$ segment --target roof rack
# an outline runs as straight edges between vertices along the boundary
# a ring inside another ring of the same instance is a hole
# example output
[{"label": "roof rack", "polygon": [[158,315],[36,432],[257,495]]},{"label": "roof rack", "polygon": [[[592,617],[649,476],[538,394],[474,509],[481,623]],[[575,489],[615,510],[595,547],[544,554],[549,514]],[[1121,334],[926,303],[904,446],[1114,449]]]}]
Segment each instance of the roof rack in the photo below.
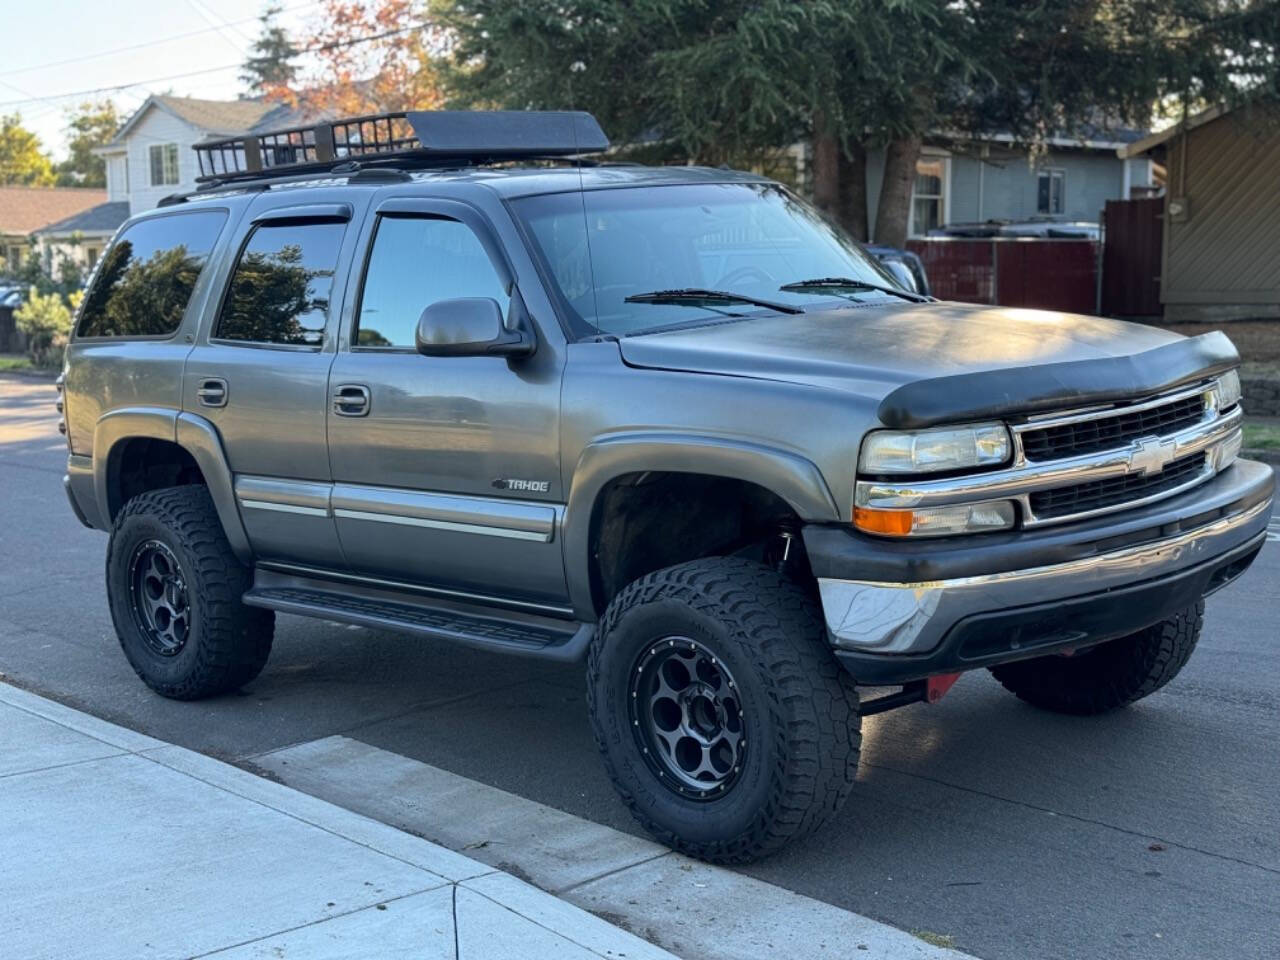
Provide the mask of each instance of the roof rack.
[{"label": "roof rack", "polygon": [[437,166],[446,164],[562,158],[608,150],[609,141],[590,113],[567,111],[407,111],[347,118],[268,132],[208,140],[194,145],[201,170],[197,182],[211,187],[238,180],[290,176],[306,172],[332,171],[347,164],[353,170],[392,162],[401,166]]}]

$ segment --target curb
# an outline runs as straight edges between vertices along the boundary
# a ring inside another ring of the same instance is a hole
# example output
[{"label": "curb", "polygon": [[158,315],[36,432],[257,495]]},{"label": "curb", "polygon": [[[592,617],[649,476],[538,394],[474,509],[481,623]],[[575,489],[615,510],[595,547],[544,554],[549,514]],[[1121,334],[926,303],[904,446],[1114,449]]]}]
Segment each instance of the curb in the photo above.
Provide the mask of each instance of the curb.
[{"label": "curb", "polygon": [[[74,744],[81,754],[70,759],[38,754],[29,765],[7,770],[5,783],[27,793],[17,801],[19,811],[36,811],[16,828],[36,832],[37,843],[75,844],[77,864],[39,857],[34,881],[11,871],[0,886],[10,897],[19,888],[36,903],[63,912],[62,943],[83,942],[87,956],[125,955],[115,951],[125,943],[135,943],[134,956],[155,949],[149,940],[156,917],[134,915],[113,932],[113,946],[98,941],[67,914],[68,896],[87,894],[67,879],[66,870],[101,871],[120,835],[79,836],[56,816],[41,820],[50,780],[80,813],[97,810],[119,818],[120,804],[103,806],[100,784],[112,780],[105,765],[114,764],[135,792],[180,793],[184,802],[211,797],[210,808],[234,798],[237,820],[259,833],[283,833],[296,851],[301,841],[324,844],[328,879],[293,876],[267,889],[267,900],[258,902],[256,920],[229,923],[227,931],[214,937],[204,928],[204,946],[193,952],[181,931],[168,930],[169,947],[202,954],[205,946],[234,957],[269,955],[310,956],[365,955],[370,936],[395,941],[422,940],[424,921],[436,939],[451,940],[452,950],[406,952],[403,943],[388,945],[387,956],[456,956],[461,946],[468,955],[544,960],[568,957],[597,960],[676,960],[673,955],[593,914],[500,870],[414,835],[200,753],[161,741],[0,681],[0,704],[35,722],[47,721],[60,728],[58,748]],[[329,880],[346,884],[334,901],[349,901],[357,880],[366,880],[355,901],[336,914],[309,901],[336,892]],[[226,842],[234,846],[235,832],[203,834],[196,828],[189,847],[197,851]],[[112,894],[125,903],[138,902],[139,890],[126,883]],[[18,943],[44,943],[41,932],[19,927]],[[111,905],[85,904],[86,915],[100,917]],[[55,956],[45,945],[23,956]],[[187,888],[199,893],[203,880],[187,878]],[[76,778],[75,768],[90,764],[97,768]]]},{"label": "curb", "polygon": [[57,379],[59,371],[47,371],[35,369],[28,370],[4,370],[0,371],[0,378],[8,378],[30,380],[40,380],[47,381],[51,383]]}]

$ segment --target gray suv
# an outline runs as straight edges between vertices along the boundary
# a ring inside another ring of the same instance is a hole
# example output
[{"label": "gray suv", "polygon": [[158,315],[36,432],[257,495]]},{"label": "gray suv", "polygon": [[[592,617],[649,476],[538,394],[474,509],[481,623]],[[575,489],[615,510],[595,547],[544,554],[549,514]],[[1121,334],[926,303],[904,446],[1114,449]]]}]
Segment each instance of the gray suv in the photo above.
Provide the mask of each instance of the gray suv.
[{"label": "gray suv", "polygon": [[720,169],[628,166],[586,158],[608,144],[589,115],[438,113],[381,116],[198,145],[204,185],[124,224],[95,270],[66,358],[61,401],[69,450],[66,493],[83,523],[110,533],[106,568],[111,614],[125,654],[143,681],[162,695],[184,700],[221,694],[254,680],[267,662],[277,610],[552,661],[585,661],[590,716],[603,759],[625,805],[662,842],[709,861],[746,862],[812,831],[838,811],[855,783],[861,716],[941,696],[961,672],[986,667],[1015,695],[1044,710],[1090,715],[1136,702],[1174,678],[1197,644],[1206,595],[1243,573],[1263,545],[1274,487],[1271,468],[1242,459],[1238,353],[1220,332],[1189,340],[1159,329],[1082,316],[947,303],[907,291],[805,203],[769,179]]}]

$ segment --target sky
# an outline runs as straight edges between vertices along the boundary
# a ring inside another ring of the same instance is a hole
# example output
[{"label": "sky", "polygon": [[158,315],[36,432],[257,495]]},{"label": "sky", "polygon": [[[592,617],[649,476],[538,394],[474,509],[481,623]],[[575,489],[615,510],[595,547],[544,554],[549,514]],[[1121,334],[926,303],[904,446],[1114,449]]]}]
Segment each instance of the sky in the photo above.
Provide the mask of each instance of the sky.
[{"label": "sky", "polygon": [[[154,92],[213,99],[233,99],[243,90],[237,74],[260,27],[256,20],[266,5],[265,0],[5,0],[1,3],[5,57],[0,60],[0,115],[19,113],[25,126],[37,132],[44,149],[59,159],[66,154],[65,110],[87,99],[111,98],[125,118]],[[279,20],[292,34],[317,14],[319,0],[277,0],[284,10]],[[72,96],[68,94],[105,87],[123,87],[105,92]]]}]

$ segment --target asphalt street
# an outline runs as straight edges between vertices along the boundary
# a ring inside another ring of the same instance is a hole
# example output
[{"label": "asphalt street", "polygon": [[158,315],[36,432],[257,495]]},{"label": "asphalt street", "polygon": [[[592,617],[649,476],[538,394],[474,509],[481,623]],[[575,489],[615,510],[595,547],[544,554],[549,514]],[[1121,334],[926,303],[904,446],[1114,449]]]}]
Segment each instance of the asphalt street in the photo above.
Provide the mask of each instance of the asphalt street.
[{"label": "asphalt street", "polygon": [[[912,931],[949,936],[959,948],[989,960],[1036,958],[1275,958],[1280,951],[1280,543],[1270,544],[1245,579],[1210,598],[1205,632],[1190,664],[1169,687],[1128,711],[1081,720],[1038,712],[1007,694],[984,673],[965,676],[943,701],[867,718],[858,788],[836,823],[809,841],[745,871],[753,876]],[[57,431],[50,381],[0,377],[0,672],[7,680],[138,731],[241,764],[264,752],[338,734],[460,774],[618,829],[637,833],[606,779],[591,741],[579,667],[545,665],[316,621],[280,617],[273,658],[261,677],[238,695],[194,704],[162,700],[140,684],[120,652],[110,624],[102,582],[106,536],[79,526],[61,491],[66,447]]]}]

